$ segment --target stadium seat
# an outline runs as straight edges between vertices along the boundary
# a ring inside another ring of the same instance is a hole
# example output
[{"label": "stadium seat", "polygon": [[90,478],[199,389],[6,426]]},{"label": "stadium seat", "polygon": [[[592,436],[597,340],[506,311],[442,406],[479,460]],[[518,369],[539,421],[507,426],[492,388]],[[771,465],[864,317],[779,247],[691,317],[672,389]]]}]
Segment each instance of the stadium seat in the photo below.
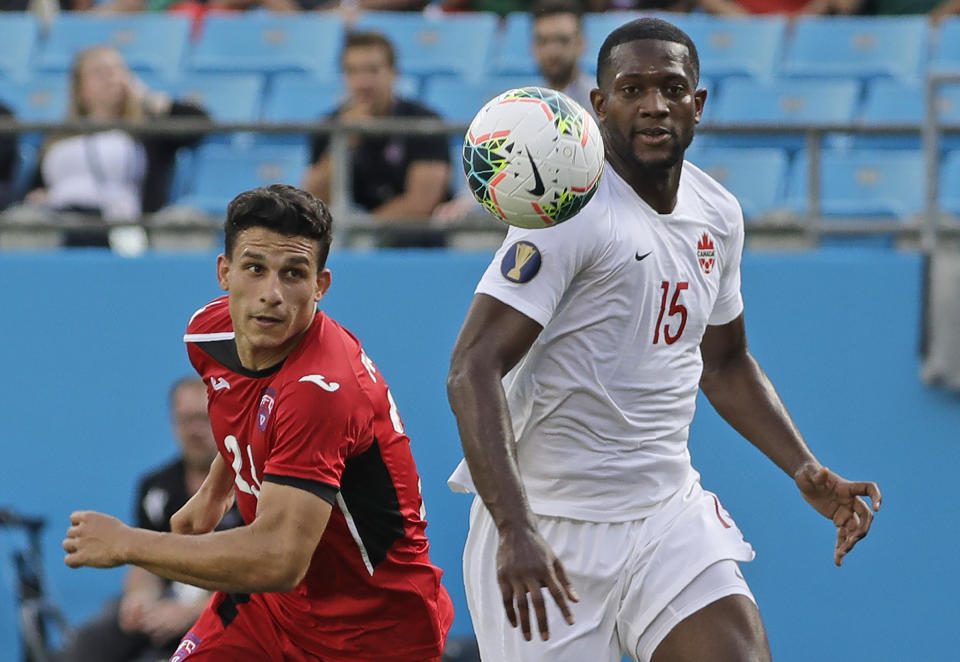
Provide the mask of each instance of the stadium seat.
[{"label": "stadium seat", "polygon": [[37,74],[24,81],[17,81],[0,79],[0,98],[14,113],[17,118],[22,121],[53,122],[61,120],[66,116],[68,104],[68,85],[66,76],[61,74]]},{"label": "stadium seat", "polygon": [[944,159],[941,166],[938,196],[938,203],[942,210],[955,215],[960,215],[960,151],[951,151]]},{"label": "stadium seat", "polygon": [[832,76],[868,78],[878,76],[889,76],[912,80],[920,75],[927,61],[930,30],[926,16],[899,16],[895,17],[830,17],[824,18],[804,17],[796,21],[792,38],[788,44],[781,72],[793,76]]},{"label": "stadium seat", "polygon": [[[760,82],[744,78],[731,78],[723,81],[709,110],[711,122],[727,124],[765,124],[787,127],[802,127],[806,125],[849,123],[853,120],[861,85],[855,80],[778,79],[768,82]],[[802,148],[805,142],[804,133],[785,134],[706,135],[702,146],[744,146],[783,147],[793,150]]]},{"label": "stadium seat", "polygon": [[8,12],[2,12],[0,16],[0,40],[4,45],[0,50],[0,75],[9,79],[22,80],[28,76],[34,52],[38,42],[39,28],[38,22],[33,14]]},{"label": "stadium seat", "polygon": [[737,197],[747,219],[755,219],[781,206],[787,178],[789,160],[785,151],[777,149],[724,149],[718,148],[698,150],[691,155],[689,160],[710,175]]},{"label": "stadium seat", "polygon": [[516,87],[539,83],[540,81],[522,76],[510,76],[508,77],[493,77],[479,81],[466,81],[449,77],[432,78],[427,81],[423,97],[424,103],[435,110],[446,119],[452,122],[469,123],[486,102],[504,91]]},{"label": "stadium seat", "polygon": [[189,37],[190,20],[182,15],[155,13],[107,16],[87,13],[63,13],[53,24],[41,48],[37,62],[37,69],[48,71],[68,71],[77,52],[96,45],[109,44],[121,52],[129,67],[136,71],[155,71],[174,78],[181,68]]},{"label": "stadium seat", "polygon": [[[820,211],[823,216],[862,217],[893,217],[904,221],[924,208],[924,168],[923,153],[915,151],[876,150],[859,150],[846,152],[824,151],[822,155],[820,174]],[[808,212],[808,161],[805,154],[801,154],[795,161],[789,182],[786,206],[799,212]]]},{"label": "stadium seat", "polygon": [[581,62],[581,68],[591,73],[595,73],[598,53],[606,37],[616,28],[634,19],[644,16],[659,16],[690,33],[694,25],[701,22],[710,20],[708,16],[697,14],[681,14],[657,12],[620,11],[616,10],[597,13],[590,13],[584,14],[582,22],[585,39],[585,50]]},{"label": "stadium seat", "polygon": [[786,24],[784,17],[761,17],[705,18],[689,21],[685,28],[697,48],[701,65],[701,75],[716,79],[731,76],[748,76],[756,78],[771,78],[782,53]]},{"label": "stadium seat", "polygon": [[271,73],[285,71],[307,71],[319,77],[333,78],[339,74],[338,57],[342,39],[342,24],[338,18],[326,15],[308,14],[293,14],[281,15],[257,12],[245,14],[211,16],[206,19],[203,32],[188,59],[189,68],[198,71],[244,72]]},{"label": "stadium seat", "polygon": [[187,73],[177,82],[171,84],[167,91],[181,99],[194,101],[205,107],[213,119],[222,122],[252,122],[259,119],[264,86],[262,75],[237,73],[227,74],[199,73]]},{"label": "stadium seat", "polygon": [[299,184],[310,155],[304,147],[288,146],[258,146],[251,149],[241,150],[222,145],[213,144],[200,147],[195,155],[192,170],[192,184],[190,192],[177,200],[176,204],[196,208],[212,215],[223,216],[227,203],[240,191],[274,183]]},{"label": "stadium seat", "polygon": [[[286,72],[272,75],[264,101],[262,119],[273,122],[297,122],[314,120],[334,110],[345,98],[346,91],[344,83],[340,77],[328,78],[319,78],[299,72]],[[396,94],[403,97],[416,100],[420,98],[420,80],[413,76],[399,76],[395,83]]]},{"label": "stadium seat", "polygon": [[497,39],[496,54],[493,61],[493,73],[516,75],[538,76],[538,69],[532,54],[532,21],[530,13],[520,12],[513,12],[508,14]]},{"label": "stadium seat", "polygon": [[932,72],[957,73],[960,69],[960,17],[955,16],[941,20],[937,31],[935,44],[931,58],[930,67]]},{"label": "stadium seat", "polygon": [[388,37],[396,49],[398,60],[398,69],[401,74],[425,76],[440,74],[453,75],[475,80],[484,77],[493,67],[491,59],[494,55],[495,38],[497,29],[497,17],[493,14],[480,12],[439,16],[434,16],[411,12],[370,11],[360,15],[352,29],[377,31]]},{"label": "stadium seat", "polygon": [[[925,98],[926,91],[922,82],[907,83],[891,79],[876,79],[868,84],[864,104],[858,116],[859,121],[864,124],[911,124],[922,125],[926,120]],[[922,136],[917,132],[908,134],[855,134],[852,145],[856,148],[903,149],[919,149],[922,145]],[[943,83],[938,88],[936,105],[940,121],[946,123],[960,123],[960,83]],[[960,147],[960,135],[941,134],[941,149],[945,150]]]}]

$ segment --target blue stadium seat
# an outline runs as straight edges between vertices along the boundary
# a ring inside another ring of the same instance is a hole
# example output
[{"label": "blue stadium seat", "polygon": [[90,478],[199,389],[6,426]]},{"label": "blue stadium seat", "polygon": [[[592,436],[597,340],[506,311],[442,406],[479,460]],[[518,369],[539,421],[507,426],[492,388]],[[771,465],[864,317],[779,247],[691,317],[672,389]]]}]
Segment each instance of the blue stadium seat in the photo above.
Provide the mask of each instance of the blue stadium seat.
[{"label": "blue stadium seat", "polygon": [[[328,78],[317,78],[308,74],[296,72],[284,72],[272,76],[264,101],[262,118],[272,122],[296,122],[313,120],[334,110],[342,101],[346,94],[345,84],[340,77]],[[402,97],[416,100],[420,98],[420,80],[413,76],[399,76],[395,83],[395,92]]]},{"label": "blue stadium seat", "polygon": [[938,196],[941,209],[952,214],[960,215],[960,151],[949,152],[941,165]]},{"label": "blue stadium seat", "polygon": [[532,81],[526,77],[493,77],[478,81],[467,81],[449,77],[432,78],[427,81],[423,97],[424,103],[438,112],[448,121],[469,123],[486,102],[501,93],[514,87],[537,83],[536,78]]},{"label": "blue stadium seat", "polygon": [[616,28],[634,19],[644,16],[658,16],[668,21],[689,33],[693,31],[696,24],[711,20],[709,16],[698,14],[681,14],[644,11],[607,11],[600,13],[588,13],[583,16],[583,28],[585,39],[585,50],[581,62],[581,68],[591,73],[595,73],[598,53],[606,37]]},{"label": "blue stadium seat", "polygon": [[19,120],[25,121],[52,122],[61,120],[66,116],[68,104],[68,85],[66,76],[59,74],[37,74],[24,81],[16,81],[0,79],[0,98],[14,113]]},{"label": "blue stadium seat", "polygon": [[[743,78],[730,78],[722,82],[713,104],[709,109],[711,121],[719,123],[760,123],[788,127],[801,127],[807,124],[825,124],[848,123],[853,121],[860,89],[859,83],[854,80],[777,79],[769,82],[760,82]],[[795,150],[804,147],[805,136],[801,133],[788,134],[706,135],[702,146],[775,146]]]},{"label": "blue stadium seat", "polygon": [[36,68],[48,71],[68,71],[77,52],[96,45],[109,44],[122,53],[129,67],[134,70],[155,71],[174,77],[180,70],[189,39],[190,19],[182,15],[151,13],[117,16],[106,16],[82,12],[78,13],[64,13],[54,22],[40,50]]},{"label": "blue stadium seat", "polygon": [[525,75],[538,77],[537,66],[532,54],[532,21],[530,13],[520,12],[509,13],[497,39],[496,54],[493,61],[493,72],[500,74],[510,74]]},{"label": "blue stadium seat", "polygon": [[243,72],[270,73],[284,71],[306,71],[321,77],[334,77],[338,75],[338,59],[342,38],[342,24],[338,18],[326,15],[308,14],[295,14],[281,15],[266,13],[251,13],[235,15],[214,15],[206,19],[203,33],[188,59],[189,68],[199,71]]},{"label": "blue stadium seat", "polygon": [[[823,216],[864,217],[893,217],[904,221],[924,207],[924,163],[922,153],[917,151],[875,150],[858,150],[845,152],[827,151],[822,153],[820,176],[820,208]],[[789,179],[787,206],[799,212],[807,212],[808,176],[808,159],[803,153],[796,159]]]},{"label": "blue stadium seat", "polygon": [[294,146],[260,146],[244,150],[214,144],[201,146],[195,155],[192,171],[193,176],[191,191],[186,195],[177,199],[176,204],[196,208],[213,215],[223,216],[227,203],[241,191],[274,183],[299,184],[306,166],[309,154],[306,148]]},{"label": "blue stadium seat", "polygon": [[701,75],[716,79],[731,76],[748,76],[756,78],[771,78],[774,73],[782,52],[787,21],[782,17],[743,17],[729,18],[705,17],[700,20],[689,21],[685,28],[698,50],[701,66]]},{"label": "blue stadium seat", "polygon": [[937,72],[950,72],[955,73],[960,71],[960,17],[954,16],[941,21],[937,30],[935,46],[931,57],[930,70]]},{"label": "blue stadium seat", "polygon": [[[913,124],[922,125],[926,119],[924,86],[922,82],[903,82],[892,79],[876,79],[867,85],[865,101],[858,117],[862,124]],[[854,148],[919,149],[922,145],[921,134],[856,134],[853,141]],[[938,88],[936,104],[940,121],[947,123],[960,123],[960,83],[943,83]],[[941,134],[941,148],[945,150],[960,147],[960,135]]]},{"label": "blue stadium seat", "polygon": [[0,43],[4,44],[0,51],[0,71],[5,77],[13,79],[25,79],[28,75],[34,53],[38,41],[39,29],[38,22],[33,14],[4,12],[0,14]]},{"label": "blue stadium seat", "polygon": [[747,219],[755,218],[783,206],[782,202],[786,183],[789,161],[788,156],[784,150],[774,149],[727,149],[718,148],[698,150],[690,156],[689,160],[710,175],[737,197]]},{"label": "blue stadium seat", "polygon": [[930,30],[926,16],[900,16],[896,17],[853,17],[799,18],[795,24],[793,36],[788,45],[781,72],[792,76],[855,76],[863,78],[886,76],[912,79],[920,75],[927,61]]},{"label": "blue stadium seat", "polygon": [[470,79],[480,79],[492,70],[497,23],[497,16],[489,13],[475,13],[434,16],[410,12],[371,12],[360,14],[352,29],[377,31],[385,35],[393,44],[397,52],[399,73],[425,76],[439,74],[455,75]]},{"label": "blue stadium seat", "polygon": [[259,119],[264,86],[264,81],[262,75],[237,73],[227,74],[199,73],[188,73],[165,90],[178,98],[197,102],[207,110],[213,119],[223,122],[252,122]]}]

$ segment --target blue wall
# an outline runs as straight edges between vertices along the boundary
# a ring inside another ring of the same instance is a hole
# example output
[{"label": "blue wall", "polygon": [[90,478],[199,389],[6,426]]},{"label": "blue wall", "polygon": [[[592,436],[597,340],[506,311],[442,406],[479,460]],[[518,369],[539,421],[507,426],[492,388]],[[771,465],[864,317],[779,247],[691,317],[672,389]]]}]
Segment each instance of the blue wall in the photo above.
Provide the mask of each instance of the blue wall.
[{"label": "blue wall", "polygon": [[[925,388],[919,383],[917,355],[921,271],[919,258],[888,253],[847,251],[789,255],[748,254],[744,262],[744,291],[752,348],[780,390],[803,431],[824,462],[848,477],[876,479],[884,490],[885,504],[873,532],[838,570],[832,565],[833,527],[807,507],[786,477],[728,428],[702,402],[694,428],[691,451],[706,487],[718,492],[759,554],[745,569],[768,626],[775,660],[904,660],[957,659],[952,616],[960,606],[956,545],[960,542],[954,482],[960,459],[960,400]],[[169,382],[190,370],[180,340],[186,319],[197,307],[217,294],[213,255],[153,256],[131,261],[93,253],[0,256],[0,359],[5,371],[0,393],[0,505],[46,516],[53,523],[45,538],[47,569],[53,593],[76,622],[90,615],[120,584],[123,571],[67,570],[59,546],[70,510],[90,507],[128,518],[135,476],[173,454],[164,405]],[[330,259],[335,281],[323,307],[357,334],[389,380],[410,434],[421,471],[435,561],[443,567],[458,610],[455,632],[471,630],[463,598],[459,556],[466,529],[467,497],[448,493],[444,480],[459,458],[459,443],[445,398],[444,379],[449,353],[486,255],[393,252],[336,254]],[[13,651],[12,571],[7,560],[17,537],[0,532],[0,651]]]}]

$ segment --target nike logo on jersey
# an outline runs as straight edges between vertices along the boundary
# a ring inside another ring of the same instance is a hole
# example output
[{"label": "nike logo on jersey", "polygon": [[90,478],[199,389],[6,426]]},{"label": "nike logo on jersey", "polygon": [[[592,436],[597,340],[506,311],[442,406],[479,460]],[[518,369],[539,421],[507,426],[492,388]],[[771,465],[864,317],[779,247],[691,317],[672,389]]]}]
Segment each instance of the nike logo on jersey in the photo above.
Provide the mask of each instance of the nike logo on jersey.
[{"label": "nike logo on jersey", "polygon": [[212,387],[214,391],[217,391],[226,389],[230,389],[230,385],[228,381],[223,377],[215,378],[211,377],[210,382]]},{"label": "nike logo on jersey", "polygon": [[530,162],[533,174],[535,178],[535,187],[527,192],[531,194],[531,195],[540,196],[545,192],[545,188],[541,176],[528,148],[526,151]]},{"label": "nike logo on jersey", "polygon": [[650,251],[645,254],[641,255],[638,251],[635,255],[636,262],[637,261],[641,261],[647,257],[653,252],[651,251]]},{"label": "nike logo on jersey", "polygon": [[307,375],[302,377],[297,381],[302,382],[308,382],[316,385],[328,392],[335,392],[340,388],[340,384],[336,382],[327,383],[323,375],[315,374],[317,375]]}]

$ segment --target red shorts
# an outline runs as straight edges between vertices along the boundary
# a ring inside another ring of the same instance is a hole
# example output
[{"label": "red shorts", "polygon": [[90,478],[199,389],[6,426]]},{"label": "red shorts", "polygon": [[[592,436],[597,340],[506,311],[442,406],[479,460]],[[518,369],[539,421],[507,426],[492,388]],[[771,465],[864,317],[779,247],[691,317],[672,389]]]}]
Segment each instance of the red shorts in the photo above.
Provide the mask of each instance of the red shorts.
[{"label": "red shorts", "polygon": [[[217,591],[195,624],[184,637],[169,662],[323,662],[321,658],[293,644],[282,630],[278,629],[267,605],[260,594],[228,594]],[[441,662],[439,657],[423,662]]]}]

